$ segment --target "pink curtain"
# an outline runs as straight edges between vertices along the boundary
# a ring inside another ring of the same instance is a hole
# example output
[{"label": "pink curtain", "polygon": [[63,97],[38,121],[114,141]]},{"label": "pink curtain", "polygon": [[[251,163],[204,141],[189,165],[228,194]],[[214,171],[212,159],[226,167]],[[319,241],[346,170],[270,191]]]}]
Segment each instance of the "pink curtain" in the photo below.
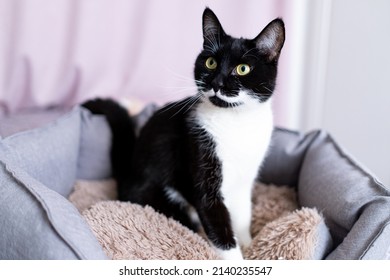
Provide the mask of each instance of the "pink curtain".
[{"label": "pink curtain", "polygon": [[[202,1],[196,0],[67,0],[0,0],[0,112],[14,112],[26,108],[58,105],[69,106],[96,96],[112,96],[122,98],[138,99],[144,102],[156,102],[160,104],[192,94],[196,91],[192,79],[194,61],[202,46],[201,17],[204,7],[209,6],[217,14],[225,30],[232,35],[252,38],[256,36],[267,23],[276,17],[288,16],[285,3],[287,0]],[[278,84],[282,86],[286,78],[283,69],[287,61],[282,54],[280,65],[281,69]],[[283,96],[277,96],[275,108],[281,101]],[[287,53],[288,43],[283,51]]]}]

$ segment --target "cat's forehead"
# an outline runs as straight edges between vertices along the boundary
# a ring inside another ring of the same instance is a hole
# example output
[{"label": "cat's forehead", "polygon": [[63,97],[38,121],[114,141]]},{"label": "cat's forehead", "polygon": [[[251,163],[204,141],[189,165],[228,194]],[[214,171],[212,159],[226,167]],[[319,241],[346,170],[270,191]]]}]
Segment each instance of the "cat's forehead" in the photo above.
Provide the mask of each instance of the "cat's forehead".
[{"label": "cat's forehead", "polygon": [[233,38],[231,37],[221,43],[220,48],[221,54],[226,55],[232,58],[241,58],[247,51],[253,47],[251,45],[249,40],[241,38]]}]

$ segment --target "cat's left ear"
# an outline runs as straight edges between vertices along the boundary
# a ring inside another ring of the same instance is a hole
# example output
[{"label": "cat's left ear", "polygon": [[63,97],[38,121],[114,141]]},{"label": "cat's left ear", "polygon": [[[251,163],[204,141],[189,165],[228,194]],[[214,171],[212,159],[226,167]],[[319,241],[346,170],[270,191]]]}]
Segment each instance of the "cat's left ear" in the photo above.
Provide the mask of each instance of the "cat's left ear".
[{"label": "cat's left ear", "polygon": [[257,37],[253,39],[259,51],[267,57],[268,61],[273,62],[277,62],[278,59],[285,40],[285,32],[284,23],[279,17],[268,24]]}]

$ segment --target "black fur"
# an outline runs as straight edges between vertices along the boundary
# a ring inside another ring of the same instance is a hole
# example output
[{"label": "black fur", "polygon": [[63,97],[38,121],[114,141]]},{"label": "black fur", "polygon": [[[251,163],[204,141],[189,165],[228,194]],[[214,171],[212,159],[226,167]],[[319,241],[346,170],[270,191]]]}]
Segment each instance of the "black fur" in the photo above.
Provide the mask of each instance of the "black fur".
[{"label": "black fur", "polygon": [[83,104],[84,107],[96,114],[100,114],[105,115],[112,131],[112,136],[111,161],[113,173],[113,177],[120,181],[122,181],[131,176],[131,170],[128,165],[128,161],[133,158],[133,154],[136,137],[135,136],[135,126],[127,111],[113,100],[107,100],[98,99],[90,101]]},{"label": "black fur", "polygon": [[[134,126],[130,117],[124,109],[111,100],[93,100],[83,105],[93,112],[106,115],[113,132],[112,161],[114,176],[118,182],[118,192],[120,200],[152,206],[156,210],[179,221],[196,232],[197,226],[190,218],[187,210],[190,205],[196,209],[207,236],[216,247],[226,250],[237,246],[234,236],[229,214],[220,191],[222,180],[222,164],[215,154],[215,143],[211,135],[195,121],[192,112],[203,101],[202,92],[212,89],[216,92],[220,90],[223,95],[234,97],[243,87],[260,102],[265,102],[271,95],[275,85],[277,62],[284,39],[284,31],[283,22],[279,19],[272,22],[256,38],[252,40],[232,38],[224,32],[218,20],[212,11],[207,8],[203,15],[204,49],[196,59],[194,72],[199,91],[197,96],[169,104],[157,111],[142,128],[139,137],[135,139]],[[209,99],[215,106],[226,108],[241,106],[241,103],[229,103],[215,96]],[[240,77],[234,72],[235,67],[244,62],[252,67],[248,75]],[[187,203],[180,203],[172,200],[167,188],[177,190]],[[211,56],[215,58],[219,66],[216,70],[206,69],[205,62]],[[269,35],[279,35],[274,47],[262,43]]]}]

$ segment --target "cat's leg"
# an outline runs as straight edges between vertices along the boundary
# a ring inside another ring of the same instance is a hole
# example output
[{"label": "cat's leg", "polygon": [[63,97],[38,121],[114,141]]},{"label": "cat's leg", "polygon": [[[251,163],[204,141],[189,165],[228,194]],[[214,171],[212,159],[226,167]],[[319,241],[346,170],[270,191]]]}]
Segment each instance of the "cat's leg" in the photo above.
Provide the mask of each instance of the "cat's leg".
[{"label": "cat's leg", "polygon": [[[132,187],[128,193],[127,200],[143,205],[148,205],[152,207],[155,211],[165,215],[166,217],[174,219],[190,229],[195,232],[199,232],[199,224],[190,216],[190,212],[189,210],[190,206],[184,198],[180,199],[173,199],[172,191],[168,192],[163,188],[158,185],[152,185],[151,182],[145,182],[140,185],[133,183]],[[181,196],[178,193],[177,196]]]},{"label": "cat's leg", "polygon": [[209,199],[203,199],[200,203],[197,208],[198,214],[203,226],[206,233],[209,239],[219,254],[223,259],[243,259],[241,251],[234,234],[231,222],[230,215],[221,197],[217,197],[210,201],[206,201]]},{"label": "cat's leg", "polygon": [[248,247],[251,243],[252,239],[250,232],[251,217],[252,213],[252,208],[250,196],[248,197],[242,194],[234,199],[236,200],[229,202],[231,203],[226,202],[227,205],[229,205],[228,208],[231,215],[233,229],[237,237],[239,244],[244,247]]},{"label": "cat's leg", "polygon": [[155,210],[162,213],[168,217],[172,218],[179,222],[194,232],[197,233],[199,232],[199,228],[200,224],[193,220],[189,214],[189,211],[187,207],[182,207],[181,205],[173,204],[167,201],[167,205],[162,209],[164,210],[157,209]]},{"label": "cat's leg", "polygon": [[[248,247],[251,243],[252,239],[250,232],[250,228],[252,212],[251,194],[252,190],[252,185],[249,181],[249,183],[245,185],[238,183],[233,184],[230,189],[226,186],[221,187],[223,191],[224,202],[231,216],[233,230],[237,237],[239,244],[244,247]],[[241,187],[239,188],[236,187],[241,185]]]}]

